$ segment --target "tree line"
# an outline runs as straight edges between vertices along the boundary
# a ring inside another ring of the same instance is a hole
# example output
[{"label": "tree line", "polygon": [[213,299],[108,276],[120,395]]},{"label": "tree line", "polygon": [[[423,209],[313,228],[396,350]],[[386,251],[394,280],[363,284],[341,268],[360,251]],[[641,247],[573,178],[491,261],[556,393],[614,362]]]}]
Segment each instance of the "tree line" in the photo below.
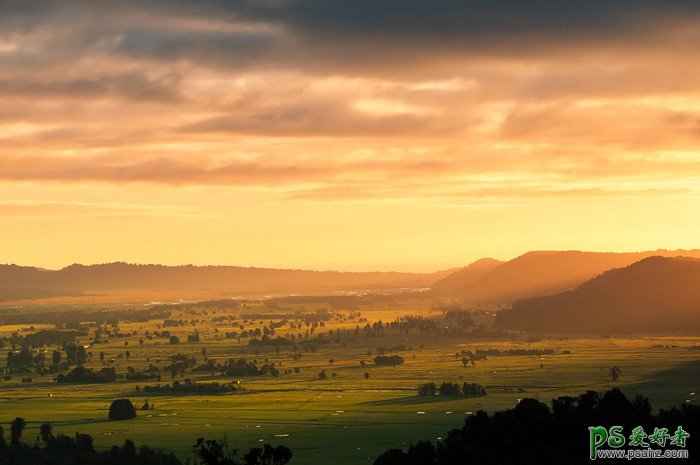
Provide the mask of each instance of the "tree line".
[{"label": "tree line", "polygon": [[[691,434],[700,430],[700,407],[689,403],[653,414],[649,399],[639,395],[630,401],[619,389],[615,388],[601,395],[591,390],[577,397],[565,396],[552,400],[551,406],[531,398],[523,399],[513,408],[491,414],[481,410],[466,418],[463,427],[448,432],[444,440],[434,443],[430,441],[419,441],[406,449],[390,449],[376,459],[374,465],[533,465],[574,465],[591,463],[589,456],[590,450],[589,427],[620,425],[627,434],[639,427],[650,432],[658,428],[667,428],[671,431],[680,425]],[[692,440],[687,443],[690,458],[696,454]]]},{"label": "tree line", "polygon": [[438,386],[433,382],[419,384],[418,391],[418,396],[430,397],[439,395],[445,397],[458,397],[462,396],[469,397],[482,396],[487,394],[486,389],[479,384],[466,382],[461,385],[456,383],[448,382],[444,382]]},{"label": "tree line", "polygon": [[[5,438],[4,430],[0,424],[0,463],[6,465],[184,465],[173,453],[155,449],[147,445],[136,446],[133,441],[126,439],[122,446],[114,445],[109,450],[100,451],[95,448],[93,439],[90,435],[77,433],[73,436],[61,434],[54,435],[51,423],[42,423],[34,442],[26,443],[21,440],[27,425],[26,420],[18,417],[11,422],[9,444]],[[251,448],[245,453],[229,448],[226,441],[197,439],[193,447],[194,462],[187,461],[193,465],[284,465],[290,461],[293,455],[291,450],[284,446],[274,447],[268,444],[258,447]]]}]

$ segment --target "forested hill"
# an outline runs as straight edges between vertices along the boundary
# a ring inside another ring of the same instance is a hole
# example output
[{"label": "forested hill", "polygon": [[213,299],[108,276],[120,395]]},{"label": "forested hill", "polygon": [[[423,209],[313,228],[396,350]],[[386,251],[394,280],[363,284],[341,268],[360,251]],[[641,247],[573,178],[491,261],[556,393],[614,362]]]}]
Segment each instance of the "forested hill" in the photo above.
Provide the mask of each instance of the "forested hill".
[{"label": "forested hill", "polygon": [[514,302],[512,309],[499,314],[495,323],[500,327],[520,330],[554,332],[614,334],[638,332],[687,331],[700,329],[700,259],[683,257],[670,258],[657,256],[648,258],[623,268],[611,270],[581,285],[573,290],[549,296],[526,299]]}]

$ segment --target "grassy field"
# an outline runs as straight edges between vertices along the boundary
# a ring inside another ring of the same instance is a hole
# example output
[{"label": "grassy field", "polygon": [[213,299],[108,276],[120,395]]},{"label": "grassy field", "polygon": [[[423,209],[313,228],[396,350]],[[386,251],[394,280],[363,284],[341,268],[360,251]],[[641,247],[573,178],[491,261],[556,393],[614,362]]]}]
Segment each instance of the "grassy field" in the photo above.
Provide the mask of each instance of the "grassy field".
[{"label": "grassy field", "polygon": [[[227,310],[215,309],[195,315],[177,311],[170,318],[199,321],[192,325],[162,328],[162,320],[143,323],[119,323],[119,332],[138,334],[90,346],[88,368],[102,368],[98,352],[105,352],[105,363],[124,373],[128,365],[140,371],[150,364],[162,366],[170,362],[168,357],[178,353],[194,356],[203,363],[202,349],[215,361],[242,357],[275,363],[281,374],[275,380],[269,376],[234,378],[208,374],[185,374],[174,379],[227,382],[240,380],[243,391],[218,395],[152,395],[137,391],[137,385],[158,384],[153,381],[130,382],[122,378],[107,384],[66,384],[54,382],[55,375],[13,375],[10,380],[0,381],[0,420],[4,425],[19,415],[30,423],[23,439],[32,443],[41,422],[51,421],[56,432],[91,434],[100,448],[128,439],[177,452],[183,459],[188,457],[196,437],[225,438],[233,448],[245,449],[265,442],[288,445],[294,452],[293,464],[309,464],[330,461],[339,465],[371,463],[384,450],[424,439],[438,440],[450,429],[462,426],[465,416],[480,409],[491,411],[512,407],[523,397],[533,397],[545,402],[560,395],[576,395],[588,390],[603,391],[618,385],[629,395],[640,393],[649,397],[656,409],[695,400],[689,394],[700,389],[700,351],[688,349],[700,342],[700,337],[570,338],[541,336],[535,339],[523,334],[507,340],[466,337],[407,334],[388,331],[379,337],[359,337],[318,346],[316,353],[304,352],[298,360],[287,347],[249,347],[247,338],[227,340],[218,336],[233,329],[262,327],[275,319],[246,319],[242,313],[272,313],[268,308],[252,306],[243,309]],[[445,381],[479,383],[487,389],[488,395],[471,398],[418,397],[417,385],[430,381],[438,383]],[[419,303],[407,303],[394,308],[386,305],[361,309],[362,319],[385,322],[420,311],[438,318],[442,312],[429,310]],[[494,355],[465,367],[456,352],[479,349],[553,349],[554,355],[532,356]],[[126,397],[141,405],[146,398],[156,408],[140,412],[136,419],[119,422],[107,421],[107,410],[112,399]],[[406,363],[394,367],[376,366],[371,361],[379,346],[398,347]],[[314,334],[363,326],[349,311],[339,312]],[[179,336],[181,341],[198,330],[202,342],[171,345],[164,339],[144,339],[144,334],[166,329]],[[27,334],[40,329],[41,325],[0,326],[0,335]],[[305,332],[307,328],[291,328],[290,321],[276,329],[278,335]],[[608,370],[615,365],[623,371],[619,381],[611,383]],[[214,317],[236,315],[236,321],[213,321]],[[170,374],[163,373],[161,384],[173,382]],[[490,313],[475,317],[488,323]],[[21,382],[22,376],[32,376],[31,384]],[[327,371],[327,379],[318,379],[321,369]],[[298,367],[300,372],[283,373]],[[305,312],[315,309],[307,304]],[[89,344],[87,336],[80,343]]]}]

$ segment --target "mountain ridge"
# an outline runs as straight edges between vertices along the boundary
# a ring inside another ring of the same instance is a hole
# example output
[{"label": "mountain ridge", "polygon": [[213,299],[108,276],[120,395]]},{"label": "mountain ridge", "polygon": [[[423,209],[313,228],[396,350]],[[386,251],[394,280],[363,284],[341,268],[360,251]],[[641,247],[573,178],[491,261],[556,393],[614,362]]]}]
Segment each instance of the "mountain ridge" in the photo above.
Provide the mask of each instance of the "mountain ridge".
[{"label": "mountain ridge", "polygon": [[216,291],[239,294],[351,291],[370,289],[411,287],[416,288],[426,288],[455,270],[439,271],[432,273],[383,272],[351,272],[264,268],[256,267],[210,265],[201,266],[191,265],[174,266],[153,264],[134,264],[123,262],[112,262],[101,264],[89,265],[73,264],[57,270],[50,270],[34,267],[14,265],[0,265],[0,294],[29,296],[34,292],[38,296],[66,294],[136,290],[144,291],[190,289]]},{"label": "mountain ridge", "polygon": [[675,250],[660,249],[653,251],[631,252],[591,252],[571,250],[561,251],[531,251],[503,263],[484,273],[476,279],[467,279],[460,286],[455,278],[463,269],[435,283],[431,288],[437,296],[457,298],[474,303],[501,303],[508,304],[520,299],[553,294],[569,290],[608,270],[626,266],[645,258],[656,255],[665,256],[685,255],[700,258],[700,250]]},{"label": "mountain ridge", "polygon": [[700,328],[700,258],[682,256],[674,257],[651,256],[622,268],[613,269],[605,272],[571,290],[556,294],[519,300],[515,302],[510,310],[499,313],[495,323],[498,327],[519,330],[568,333],[621,333],[675,331],[683,331]]}]

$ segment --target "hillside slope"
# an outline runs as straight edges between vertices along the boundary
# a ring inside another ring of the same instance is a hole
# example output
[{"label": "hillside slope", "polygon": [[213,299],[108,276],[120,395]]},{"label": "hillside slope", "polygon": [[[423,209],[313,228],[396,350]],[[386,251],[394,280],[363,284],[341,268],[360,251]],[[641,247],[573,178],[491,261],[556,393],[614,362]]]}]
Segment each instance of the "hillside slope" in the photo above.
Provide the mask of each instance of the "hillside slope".
[{"label": "hillside slope", "polygon": [[471,285],[482,277],[487,273],[493,270],[505,262],[490,258],[485,258],[476,261],[436,282],[430,287],[433,291],[441,295],[454,295],[459,293],[465,288]]},{"label": "hillside slope", "polygon": [[445,278],[440,282],[450,282],[451,286],[445,290],[433,287],[437,294],[447,297],[454,297],[478,303],[509,303],[520,299],[557,293],[570,290],[590,279],[608,270],[626,266],[650,256],[687,256],[700,258],[700,250],[684,251],[675,251],[659,250],[654,251],[631,253],[609,253],[570,251],[536,251],[527,253],[496,267],[474,280],[465,279],[460,285],[455,277],[456,273]]},{"label": "hillside slope", "polygon": [[612,334],[619,333],[700,330],[700,259],[684,257],[673,258],[656,256],[645,259],[624,268],[611,270],[581,285],[573,290],[549,296],[526,299],[515,302],[510,310],[500,313],[496,320],[496,325],[503,328],[533,331],[572,333],[599,333]]}]

